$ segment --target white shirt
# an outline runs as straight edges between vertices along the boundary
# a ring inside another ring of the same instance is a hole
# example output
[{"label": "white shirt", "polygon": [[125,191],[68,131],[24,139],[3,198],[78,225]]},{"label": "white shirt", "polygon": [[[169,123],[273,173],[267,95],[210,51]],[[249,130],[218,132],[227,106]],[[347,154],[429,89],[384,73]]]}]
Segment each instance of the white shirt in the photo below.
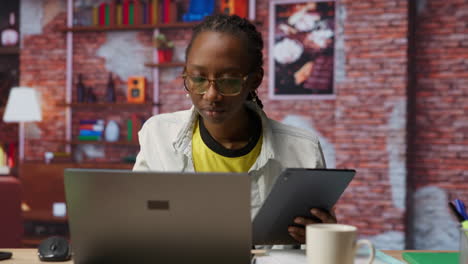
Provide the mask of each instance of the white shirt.
[{"label": "white shirt", "polygon": [[[320,144],[317,137],[308,131],[282,124],[268,118],[264,112],[253,102],[246,102],[246,106],[253,110],[260,116],[262,124],[263,142],[259,156],[248,172],[251,177],[252,185],[251,202],[253,219],[269,193],[276,179],[284,168],[325,168],[325,162]],[[138,171],[160,171],[183,172],[194,172],[191,143],[194,125],[198,118],[198,112],[193,107],[189,110],[171,113],[156,115],[147,120],[139,132],[140,151],[137,157],[133,170]]]}]

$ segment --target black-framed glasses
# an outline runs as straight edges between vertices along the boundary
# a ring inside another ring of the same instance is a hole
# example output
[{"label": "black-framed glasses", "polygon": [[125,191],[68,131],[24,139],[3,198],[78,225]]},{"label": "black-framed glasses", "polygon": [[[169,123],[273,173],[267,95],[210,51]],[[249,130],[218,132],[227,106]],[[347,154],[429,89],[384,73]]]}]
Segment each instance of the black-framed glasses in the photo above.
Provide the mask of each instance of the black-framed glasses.
[{"label": "black-framed glasses", "polygon": [[221,95],[226,96],[234,96],[240,94],[240,93],[246,82],[249,75],[242,77],[223,77],[214,79],[210,79],[200,76],[193,76],[185,74],[181,76],[184,80],[184,85],[186,90],[195,94],[202,95],[206,93],[213,82],[215,84],[215,88]]}]

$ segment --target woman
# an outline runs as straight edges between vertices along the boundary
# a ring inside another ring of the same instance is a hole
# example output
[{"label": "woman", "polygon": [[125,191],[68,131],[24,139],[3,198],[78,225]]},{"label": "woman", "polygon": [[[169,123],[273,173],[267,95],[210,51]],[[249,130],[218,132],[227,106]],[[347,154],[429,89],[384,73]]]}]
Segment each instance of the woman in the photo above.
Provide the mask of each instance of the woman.
[{"label": "woman", "polygon": [[[154,116],[145,123],[139,134],[139,138],[141,149],[134,166],[134,170],[197,172],[248,172],[252,179],[252,215],[254,216],[267,196],[276,178],[285,167],[324,168],[325,164],[321,148],[318,139],[309,132],[281,124],[268,118],[262,110],[263,106],[256,93],[263,77],[263,41],[261,35],[250,22],[237,16],[216,15],[207,18],[195,28],[186,53],[186,64],[183,75],[185,88],[193,103],[193,107],[189,110]],[[305,225],[318,222],[310,218],[295,218],[295,226],[286,227],[292,237],[301,243],[305,243]],[[327,223],[335,223],[336,219],[333,214],[317,209],[311,209],[311,215]]]}]

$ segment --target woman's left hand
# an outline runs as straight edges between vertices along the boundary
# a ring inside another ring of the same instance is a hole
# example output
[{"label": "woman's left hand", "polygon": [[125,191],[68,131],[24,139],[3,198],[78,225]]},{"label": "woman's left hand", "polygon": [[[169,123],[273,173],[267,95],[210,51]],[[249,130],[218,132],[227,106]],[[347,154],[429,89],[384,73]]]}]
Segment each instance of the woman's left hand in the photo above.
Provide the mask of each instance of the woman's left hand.
[{"label": "woman's left hand", "polygon": [[335,215],[334,208],[328,212],[324,210],[316,208],[310,209],[311,214],[321,220],[319,221],[308,218],[301,217],[297,217],[294,219],[294,223],[302,226],[299,227],[295,226],[289,226],[288,231],[291,236],[301,244],[305,244],[306,234],[305,230],[305,226],[310,224],[323,223],[338,223]]}]

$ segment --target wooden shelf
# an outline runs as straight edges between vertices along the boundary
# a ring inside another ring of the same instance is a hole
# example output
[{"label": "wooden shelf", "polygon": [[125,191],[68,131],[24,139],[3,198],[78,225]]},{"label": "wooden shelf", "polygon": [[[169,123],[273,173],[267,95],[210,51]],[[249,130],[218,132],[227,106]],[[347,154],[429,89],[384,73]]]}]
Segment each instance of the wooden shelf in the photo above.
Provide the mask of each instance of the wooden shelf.
[{"label": "wooden shelf", "polygon": [[97,141],[85,141],[73,140],[71,141],[64,141],[64,143],[73,145],[90,144],[108,146],[122,146],[135,147],[139,147],[139,143],[137,142],[119,141],[115,142]]},{"label": "wooden shelf", "polygon": [[[40,139],[36,141],[44,142],[50,142],[57,143],[74,145],[91,144],[95,145],[112,146],[122,146],[135,147],[139,147],[139,143],[138,142],[134,142],[124,141],[125,140],[115,142],[97,141],[91,141],[71,140],[72,141],[53,139]],[[37,140],[29,140],[31,141],[35,141]]]},{"label": "wooden shelf", "polygon": [[139,103],[118,102],[110,103],[112,102],[107,102],[85,103],[80,103],[75,102],[71,103],[57,103],[57,106],[66,107],[87,108],[121,108],[142,107],[152,107],[160,104],[151,102]]},{"label": "wooden shelf", "polygon": [[62,217],[53,216],[52,211],[25,211],[24,213],[23,211],[23,216],[24,220],[29,221],[49,222],[67,223],[67,221],[68,221],[66,216]]},{"label": "wooden shelf", "polygon": [[0,55],[19,55],[20,51],[20,48],[18,47],[0,47]]},{"label": "wooden shelf", "polygon": [[67,161],[53,161],[47,165],[43,160],[30,160],[22,162],[21,167],[29,167],[30,171],[36,168],[37,173],[37,169],[54,167],[73,168],[91,168],[95,169],[97,168],[112,169],[116,169],[131,170],[133,166],[133,163],[127,163],[120,161],[111,161],[95,162],[85,161],[81,162]]},{"label": "wooden shelf", "polygon": [[184,67],[185,65],[185,63],[183,62],[169,62],[165,63],[146,63],[145,66],[148,67],[156,68],[157,67],[163,68],[174,67]]},{"label": "wooden shelf", "polygon": [[129,25],[111,26],[86,26],[64,27],[59,30],[65,32],[89,32],[112,31],[116,31],[139,30],[151,30],[155,29],[186,28],[190,28],[200,23],[198,22],[178,22],[174,23],[166,23],[151,25],[135,25],[127,26]]}]

